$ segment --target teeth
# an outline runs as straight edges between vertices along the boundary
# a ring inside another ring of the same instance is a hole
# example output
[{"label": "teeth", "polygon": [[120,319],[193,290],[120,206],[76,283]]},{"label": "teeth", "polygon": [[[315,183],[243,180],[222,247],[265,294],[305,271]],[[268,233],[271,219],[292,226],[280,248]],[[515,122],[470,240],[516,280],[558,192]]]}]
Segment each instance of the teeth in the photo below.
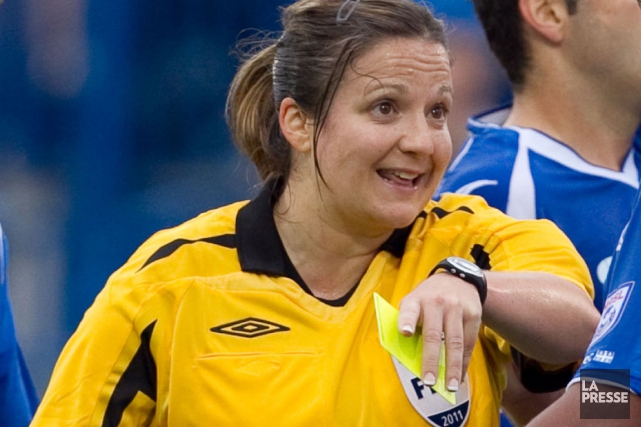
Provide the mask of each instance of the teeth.
[{"label": "teeth", "polygon": [[412,180],[419,176],[417,175],[419,174],[413,174],[402,172],[393,172],[395,173],[393,174],[402,179],[408,180]]}]

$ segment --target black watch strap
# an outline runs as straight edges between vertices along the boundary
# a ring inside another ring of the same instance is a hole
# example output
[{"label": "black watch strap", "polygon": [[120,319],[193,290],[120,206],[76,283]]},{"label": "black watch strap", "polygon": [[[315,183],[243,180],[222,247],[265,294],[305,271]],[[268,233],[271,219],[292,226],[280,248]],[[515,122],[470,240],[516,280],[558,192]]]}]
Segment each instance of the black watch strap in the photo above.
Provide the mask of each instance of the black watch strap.
[{"label": "black watch strap", "polygon": [[480,298],[481,304],[484,304],[487,296],[487,284],[485,276],[482,269],[472,262],[460,257],[451,256],[439,262],[432,270],[429,275],[430,276],[441,269],[448,273],[458,277],[476,287]]}]

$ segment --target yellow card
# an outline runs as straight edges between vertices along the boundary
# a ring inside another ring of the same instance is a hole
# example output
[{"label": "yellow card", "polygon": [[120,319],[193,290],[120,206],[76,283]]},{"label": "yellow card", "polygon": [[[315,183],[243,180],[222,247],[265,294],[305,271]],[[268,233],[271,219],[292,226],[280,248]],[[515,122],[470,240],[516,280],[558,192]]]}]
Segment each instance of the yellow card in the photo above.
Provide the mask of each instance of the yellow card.
[{"label": "yellow card", "polygon": [[[374,300],[381,345],[412,373],[421,379],[422,345],[422,336],[420,328],[411,337],[407,337],[401,334],[398,330],[397,322],[398,316],[398,311],[382,297],[378,294],[374,292]],[[456,393],[448,391],[445,385],[445,347],[442,343],[439,360],[439,367],[436,382],[432,389],[452,404],[456,404]]]}]

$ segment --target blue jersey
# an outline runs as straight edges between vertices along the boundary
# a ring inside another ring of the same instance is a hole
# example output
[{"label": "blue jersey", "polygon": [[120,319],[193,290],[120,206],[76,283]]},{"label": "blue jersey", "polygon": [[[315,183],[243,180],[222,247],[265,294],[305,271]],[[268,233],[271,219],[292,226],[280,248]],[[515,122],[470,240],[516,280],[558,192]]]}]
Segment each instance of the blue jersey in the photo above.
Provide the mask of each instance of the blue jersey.
[{"label": "blue jersey", "polygon": [[39,401],[17,341],[7,287],[7,247],[5,237],[0,226],[0,425],[4,427],[28,427]]},{"label": "blue jersey", "polygon": [[[599,370],[630,370],[630,388],[637,394],[641,394],[641,330],[639,326],[639,312],[641,308],[641,243],[641,193],[639,193],[633,216],[621,237],[621,241],[617,247],[612,268],[608,281],[608,294],[600,321],[594,336],[585,356],[581,369]],[[579,372],[572,382],[577,382],[580,376]],[[606,374],[606,380],[614,381]]]},{"label": "blue jersey", "polygon": [[438,192],[452,192],[481,195],[491,205],[514,217],[523,219],[544,218],[555,222],[573,242],[589,267],[595,287],[595,305],[601,312],[603,301],[603,288],[613,253],[622,230],[630,217],[635,196],[639,186],[639,170],[641,166],[641,137],[637,136],[620,172],[614,171],[590,164],[564,143],[533,129],[501,126],[509,113],[509,107],[499,109],[471,118],[468,123],[470,136],[448,170]]}]

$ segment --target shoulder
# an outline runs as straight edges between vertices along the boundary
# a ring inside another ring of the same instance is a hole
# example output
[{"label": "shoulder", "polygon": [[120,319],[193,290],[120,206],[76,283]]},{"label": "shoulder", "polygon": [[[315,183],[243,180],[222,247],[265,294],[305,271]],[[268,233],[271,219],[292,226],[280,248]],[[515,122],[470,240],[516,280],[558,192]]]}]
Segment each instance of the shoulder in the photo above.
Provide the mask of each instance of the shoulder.
[{"label": "shoulder", "polygon": [[[235,226],[237,213],[247,202],[243,201],[206,212],[176,227],[160,231],[153,235],[138,248],[125,264],[110,277],[108,284],[112,292],[123,287],[129,289],[138,286],[154,286],[186,277],[201,276],[215,276],[229,270],[237,269],[237,261],[235,235]],[[201,261],[206,258],[206,263]]]},{"label": "shoulder", "polygon": [[[434,200],[429,203],[425,210],[428,215],[432,214],[444,225],[451,226],[457,223],[459,227],[478,228],[479,232],[484,230],[488,232],[495,229],[497,231],[511,225],[521,227],[547,228],[552,224],[546,220],[522,220],[516,219],[507,215],[502,211],[490,205],[486,199],[480,196],[471,194],[443,193],[438,200]],[[460,213],[460,215],[452,215],[455,213]]]},{"label": "shoulder", "polygon": [[502,125],[510,114],[510,106],[504,106],[470,117],[467,125],[469,133],[469,138],[465,145],[453,163],[456,164],[458,160],[466,156],[470,151],[475,154],[481,156],[488,157],[512,155],[517,150],[520,137],[519,131]]},{"label": "shoulder", "polygon": [[489,205],[484,198],[474,195],[464,195],[452,193],[444,193],[438,201],[431,201],[425,209],[427,234],[440,235],[457,242],[469,241],[466,245],[480,244],[487,250],[502,250],[514,254],[518,252],[524,254],[537,252],[544,253],[551,251],[567,251],[573,259],[579,256],[576,250],[565,234],[553,223],[546,219],[516,219]]},{"label": "shoulder", "polygon": [[438,201],[431,201],[426,208],[425,213],[428,218],[433,217],[429,222],[431,228],[445,228],[450,229],[454,227],[460,231],[466,230],[470,233],[491,235],[490,234],[504,226],[500,224],[515,224],[519,222],[508,216],[498,209],[491,207],[483,197],[475,195],[451,193],[443,193]]},{"label": "shoulder", "polygon": [[475,195],[452,193],[444,193],[437,202],[436,200],[430,202],[426,208],[427,213],[434,213],[438,216],[442,217],[443,215],[438,213],[441,211],[450,212],[460,210],[472,213],[476,211],[482,211],[489,208],[489,206],[483,198]]},{"label": "shoulder", "polygon": [[483,196],[491,205],[501,209],[505,208],[511,178],[519,147],[519,133],[513,130],[472,118],[468,125],[470,136],[448,169],[439,188],[438,193],[451,192],[466,194],[475,194]]},{"label": "shoulder", "polygon": [[[492,125],[479,122],[475,122],[470,121],[468,128],[470,132],[468,138],[459,152],[452,162],[449,171],[453,171],[466,170],[470,169],[470,162],[474,163],[478,166],[484,167],[492,164],[495,166],[508,166],[513,163],[518,151],[521,134],[515,130],[496,125]],[[500,164],[495,160],[501,159]]]},{"label": "shoulder", "polygon": [[488,205],[484,199],[478,196],[447,193],[437,202],[432,202],[426,207],[425,214],[426,219],[414,232],[416,237],[430,243],[426,245],[432,253],[440,246],[443,252],[440,257],[454,255],[474,259],[476,263],[486,269],[498,271],[536,271],[554,274],[575,284],[592,296],[593,291],[587,266],[568,237],[551,221],[544,219],[515,219]]}]

